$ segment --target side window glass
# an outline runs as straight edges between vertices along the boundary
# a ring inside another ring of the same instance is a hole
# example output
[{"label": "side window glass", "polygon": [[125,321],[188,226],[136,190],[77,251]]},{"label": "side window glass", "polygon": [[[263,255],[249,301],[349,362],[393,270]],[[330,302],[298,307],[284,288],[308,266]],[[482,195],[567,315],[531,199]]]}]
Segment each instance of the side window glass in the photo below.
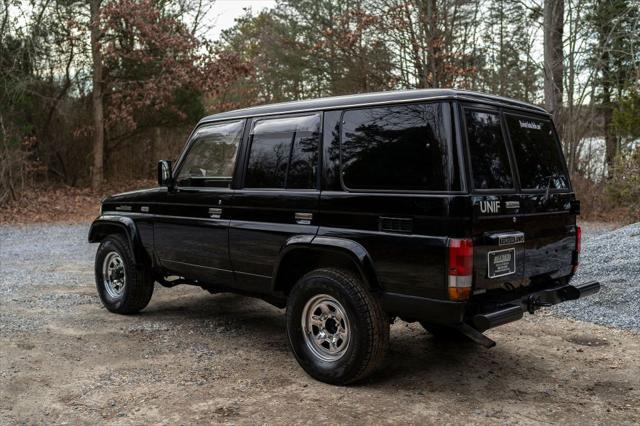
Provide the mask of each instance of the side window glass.
[{"label": "side window glass", "polygon": [[176,178],[177,186],[216,187],[228,187],[231,182],[239,143],[242,137],[243,121],[228,122],[230,123],[209,125],[199,128],[192,137],[192,142]]},{"label": "side window glass", "polygon": [[513,189],[513,181],[505,142],[502,135],[500,115],[497,113],[481,111],[465,110],[467,136],[471,161],[473,183],[475,189]]},{"label": "side window glass", "polygon": [[449,187],[448,165],[449,156],[443,116],[444,103],[426,103],[361,109],[346,111],[343,117],[341,144],[343,183],[349,189],[397,190],[441,191]]},{"label": "side window glass", "polygon": [[249,156],[245,180],[245,188],[296,188],[309,189],[315,187],[315,181],[320,132],[320,116],[316,114],[311,116],[271,119],[263,119],[255,121],[251,132]]}]

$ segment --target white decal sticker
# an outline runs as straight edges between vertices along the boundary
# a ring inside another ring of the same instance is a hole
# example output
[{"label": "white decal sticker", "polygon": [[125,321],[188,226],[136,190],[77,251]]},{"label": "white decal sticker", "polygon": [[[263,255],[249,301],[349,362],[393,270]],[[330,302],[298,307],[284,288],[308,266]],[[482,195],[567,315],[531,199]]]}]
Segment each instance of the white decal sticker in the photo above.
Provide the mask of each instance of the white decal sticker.
[{"label": "white decal sticker", "polygon": [[520,127],[525,128],[536,130],[541,130],[542,126],[542,124],[539,124],[531,121],[527,121],[519,120]]}]

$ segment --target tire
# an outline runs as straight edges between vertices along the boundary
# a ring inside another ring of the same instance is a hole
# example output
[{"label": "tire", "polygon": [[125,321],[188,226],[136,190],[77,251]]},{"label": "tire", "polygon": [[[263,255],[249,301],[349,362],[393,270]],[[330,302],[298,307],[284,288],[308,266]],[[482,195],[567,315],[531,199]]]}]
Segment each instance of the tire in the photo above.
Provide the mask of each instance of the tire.
[{"label": "tire", "polygon": [[443,325],[420,322],[423,328],[437,339],[443,341],[460,342],[464,342],[470,340],[466,336],[459,331],[454,328]]},{"label": "tire", "polygon": [[106,237],[101,243],[96,253],[95,268],[96,287],[101,300],[106,309],[112,312],[120,314],[134,314],[145,308],[153,295],[154,283],[150,269],[146,266],[140,268],[136,268],[134,257],[127,240],[122,235],[114,234]]},{"label": "tire", "polygon": [[337,269],[318,269],[304,275],[293,288],[289,296],[286,319],[288,336],[291,348],[299,364],[312,377],[327,384],[346,385],[362,379],[373,373],[383,363],[389,340],[389,322],[377,298],[364,288],[361,280],[349,272]]}]

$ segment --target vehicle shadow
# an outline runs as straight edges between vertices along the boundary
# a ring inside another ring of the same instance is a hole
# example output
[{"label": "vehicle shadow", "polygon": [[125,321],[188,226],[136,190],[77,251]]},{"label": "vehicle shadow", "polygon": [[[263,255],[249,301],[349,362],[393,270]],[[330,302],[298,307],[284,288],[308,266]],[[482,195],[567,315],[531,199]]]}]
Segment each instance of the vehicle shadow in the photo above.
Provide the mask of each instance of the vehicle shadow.
[{"label": "vehicle shadow", "polygon": [[[543,385],[551,380],[552,368],[551,361],[537,355],[532,351],[514,344],[508,333],[501,332],[496,347],[487,349],[470,342],[454,342],[440,341],[423,330],[417,323],[412,324],[399,321],[392,325],[389,350],[384,367],[370,378],[349,388],[353,392],[375,389],[396,389],[420,395],[435,391],[453,395],[466,394],[473,390],[473,399],[478,403],[495,400],[496,396],[508,399],[536,398],[537,400],[551,398],[551,394],[535,391],[523,390],[532,377]],[[284,364],[294,366],[295,362],[289,351],[286,335],[284,310],[278,309],[256,299],[230,294],[206,295],[195,293],[158,301],[145,311],[144,317],[158,321],[177,322],[185,326],[196,326],[204,321],[214,322],[216,327],[204,329],[202,333],[213,338],[219,337],[220,327],[224,327],[226,340],[232,346],[244,346],[249,340],[252,348],[266,352],[268,357],[288,357],[280,359]],[[304,374],[300,368],[300,380],[306,380]]]}]

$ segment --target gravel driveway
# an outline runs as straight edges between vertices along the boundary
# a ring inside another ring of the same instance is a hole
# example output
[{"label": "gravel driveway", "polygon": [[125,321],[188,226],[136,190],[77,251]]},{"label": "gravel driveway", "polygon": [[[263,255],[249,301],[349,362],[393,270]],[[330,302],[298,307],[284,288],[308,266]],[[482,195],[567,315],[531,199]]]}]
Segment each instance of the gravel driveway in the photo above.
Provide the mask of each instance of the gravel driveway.
[{"label": "gravel driveway", "polygon": [[628,329],[640,330],[640,222],[614,230],[588,224],[583,226],[583,252],[577,274],[572,280],[578,283],[597,279],[602,285],[600,293],[572,303],[561,304],[554,307],[554,311],[578,319]]},{"label": "gravel driveway", "polygon": [[[139,316],[110,315],[100,304],[92,281],[95,247],[86,243],[87,225],[42,225],[0,228],[0,423],[91,424],[107,422],[116,424],[269,423],[456,423],[640,423],[640,334],[638,285],[639,224],[609,232],[600,226],[584,226],[584,250],[579,279],[601,279],[605,287],[600,295],[578,303],[568,304],[488,332],[499,345],[489,351],[472,345],[453,345],[435,341],[418,326],[398,321],[392,326],[391,345],[386,368],[361,385],[341,388],[312,381],[297,365],[287,347],[283,312],[257,300],[230,295],[211,295],[199,289],[184,286],[171,289],[157,287],[150,306]],[[618,328],[576,321],[574,317]]]}]

